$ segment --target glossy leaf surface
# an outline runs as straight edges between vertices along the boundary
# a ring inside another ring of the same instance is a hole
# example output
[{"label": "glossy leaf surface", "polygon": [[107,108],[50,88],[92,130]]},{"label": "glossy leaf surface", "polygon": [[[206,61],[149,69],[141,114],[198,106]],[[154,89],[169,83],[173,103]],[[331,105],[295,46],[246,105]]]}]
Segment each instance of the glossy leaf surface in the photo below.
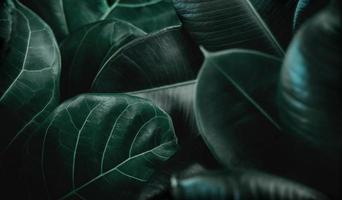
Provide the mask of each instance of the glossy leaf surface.
[{"label": "glossy leaf surface", "polygon": [[[283,48],[277,40],[284,41],[284,47],[292,35],[287,34],[285,38],[279,35],[274,36],[272,32],[276,30],[281,25],[280,21],[285,20],[289,28],[281,27],[282,33],[287,32],[291,33],[291,19],[286,19],[292,15],[290,7],[295,7],[283,1],[267,1],[233,0],[174,0],[176,9],[185,27],[197,43],[204,46],[208,51],[216,51],[231,48],[243,48],[259,50],[265,52],[275,55],[280,56],[284,54]],[[269,28],[269,23],[275,26]],[[286,15],[279,14],[289,12]],[[268,18],[268,24],[264,21]]]},{"label": "glossy leaf surface", "polygon": [[81,199],[96,199],[100,197],[106,199],[112,198],[121,199],[134,199],[137,194],[130,191],[137,191],[149,178],[155,169],[176,152],[177,148],[177,141],[171,121],[167,114],[149,101],[139,98],[126,95],[93,95],[89,94],[76,97],[60,105],[45,122],[40,129],[30,140],[26,157],[31,166],[28,172],[32,182],[34,198],[42,198],[44,194],[53,199],[68,199],[72,198]]},{"label": "glossy leaf surface", "polygon": [[342,148],[342,87],[342,60],[340,55],[342,51],[342,37],[341,30],[342,26],[341,15],[341,9],[336,5],[331,5],[326,9],[305,24],[300,30],[292,42],[285,59],[281,73],[279,93],[279,106],[282,121],[290,132],[314,144],[323,148],[341,152]]},{"label": "glossy leaf surface", "polygon": [[96,92],[130,92],[139,90],[152,88],[169,84],[177,83],[194,79],[202,63],[203,57],[199,49],[189,38],[181,27],[176,26],[167,28],[155,33],[139,38],[124,46],[109,58],[99,71],[94,79],[91,87],[91,91]]},{"label": "glossy leaf surface", "polygon": [[249,170],[237,172],[233,172],[226,170],[228,171],[212,171],[202,172],[185,177],[179,176],[174,176],[172,180],[172,188],[174,199],[185,200],[205,200],[210,199],[215,200],[242,199],[261,199],[265,200],[272,199],[305,200],[325,200],[327,199],[323,194],[301,184],[279,177],[259,172]]},{"label": "glossy leaf surface", "polygon": [[62,78],[63,84],[62,93],[64,97],[69,97],[78,94],[86,92],[90,89],[91,84],[101,66],[105,63],[110,56],[115,53],[118,49],[132,40],[145,35],[143,31],[123,21],[115,20],[106,20],[98,22],[83,27],[66,38],[61,45],[62,64],[63,64]]},{"label": "glossy leaf surface", "polygon": [[[215,155],[228,166],[243,162],[250,162],[250,159],[257,161],[261,161],[260,157],[266,156],[265,152],[271,151],[272,146],[277,144],[276,138],[278,137],[280,128],[276,120],[275,94],[276,84],[278,77],[280,62],[275,58],[258,53],[244,50],[239,50],[235,51],[225,51],[207,55],[205,62],[198,78],[198,82],[196,90],[195,107],[196,117],[200,132]],[[268,143],[272,145],[264,145]]]}]

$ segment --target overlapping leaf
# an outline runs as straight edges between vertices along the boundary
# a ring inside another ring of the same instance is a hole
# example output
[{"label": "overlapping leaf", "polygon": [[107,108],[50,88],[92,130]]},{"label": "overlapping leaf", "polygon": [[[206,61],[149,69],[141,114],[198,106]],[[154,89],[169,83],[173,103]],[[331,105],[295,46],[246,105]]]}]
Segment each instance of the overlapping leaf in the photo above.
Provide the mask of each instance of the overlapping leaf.
[{"label": "overlapping leaf", "polygon": [[[244,48],[253,49],[279,56],[284,54],[283,48],[291,37],[292,28],[291,24],[292,20],[292,16],[295,5],[295,1],[270,1],[236,0],[174,0],[176,10],[185,26],[197,43],[204,46],[207,50],[214,51],[222,50],[232,48]],[[272,32],[281,33],[274,36]]]},{"label": "overlapping leaf", "polygon": [[98,22],[83,27],[66,38],[61,45],[61,51],[63,68],[62,75],[62,94],[64,98],[76,95],[88,91],[92,82],[98,71],[107,60],[113,54],[122,46],[134,39],[146,35],[143,31],[128,23],[117,20],[106,20]]},{"label": "overlapping leaf", "polygon": [[34,198],[41,198],[66,199],[75,198],[96,199],[100,197],[104,199],[133,199],[139,193],[131,191],[137,191],[149,178],[153,172],[157,168],[166,160],[175,153],[177,146],[177,141],[171,121],[167,114],[149,101],[136,97],[125,95],[92,95],[88,94],[74,98],[60,105],[45,122],[37,133],[31,138],[26,157],[31,166],[27,173],[31,178],[32,193]]},{"label": "overlapping leaf", "polygon": [[139,38],[124,46],[109,58],[99,71],[94,79],[91,87],[91,91],[96,92],[128,92],[152,88],[169,84],[172,84],[184,81],[193,80],[196,76],[202,62],[203,56],[199,49],[189,38],[181,27],[177,26],[167,28],[155,33]]}]

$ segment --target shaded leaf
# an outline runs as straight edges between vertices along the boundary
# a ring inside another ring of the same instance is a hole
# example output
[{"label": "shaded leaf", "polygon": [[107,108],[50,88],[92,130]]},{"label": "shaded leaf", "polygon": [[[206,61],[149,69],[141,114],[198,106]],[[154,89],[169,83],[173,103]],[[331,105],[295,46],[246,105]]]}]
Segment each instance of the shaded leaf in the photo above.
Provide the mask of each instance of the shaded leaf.
[{"label": "shaded leaf", "polygon": [[[292,7],[294,7],[295,1],[272,1],[240,0],[174,0],[176,9],[185,27],[198,44],[203,45],[207,50],[216,51],[231,48],[242,48],[253,49],[269,53],[281,57],[284,53],[283,49],[291,37],[292,27]],[[279,35],[273,35],[273,31],[279,32]],[[282,45],[279,44],[278,40],[282,41]],[[270,24],[274,26],[269,27]]]},{"label": "shaded leaf", "polygon": [[310,142],[323,148],[341,152],[342,148],[342,86],[342,60],[340,55],[342,51],[342,35],[340,30],[342,26],[341,15],[341,9],[336,5],[331,5],[326,9],[305,24],[299,31],[292,42],[285,59],[281,73],[279,93],[279,106],[282,121],[289,132],[301,137]]},{"label": "shaded leaf", "polygon": [[177,146],[177,141],[171,121],[167,114],[149,101],[139,98],[126,95],[93,95],[89,94],[76,97],[60,105],[44,123],[38,132],[31,138],[26,157],[31,166],[28,171],[34,198],[47,198],[45,197],[64,199],[96,199],[100,197],[104,199],[132,199],[139,194],[130,192],[139,190],[149,178],[155,169],[176,152]]},{"label": "shaded leaf", "polygon": [[5,52],[4,57],[0,62],[0,109],[2,117],[1,120],[3,131],[1,135],[0,146],[0,151],[3,152],[7,149],[25,132],[30,132],[38,123],[42,122],[45,118],[54,108],[58,102],[59,90],[60,60],[59,50],[52,32],[48,26],[36,15],[24,6],[16,1],[13,3],[5,3],[5,6],[14,6],[11,17],[0,19],[0,21],[10,22],[10,36],[5,29],[1,29],[1,35],[6,35],[9,37],[6,44],[7,48]]},{"label": "shaded leaf", "polygon": [[62,64],[63,64],[62,78],[63,85],[62,92],[63,98],[68,97],[88,91],[92,82],[98,71],[111,55],[115,53],[122,46],[134,39],[146,35],[143,31],[125,22],[117,20],[104,20],[83,27],[66,38],[61,45]]},{"label": "shaded leaf", "polygon": [[340,180],[341,158],[339,154],[326,151],[302,140],[296,135],[286,132],[279,122],[277,104],[277,86],[281,62],[273,57],[259,53],[243,50],[232,50],[207,55],[203,68],[199,75],[196,91],[195,106],[195,112],[200,132],[210,149],[219,161],[231,169],[240,168],[254,168],[298,181],[323,192],[330,197],[339,199],[341,182]]},{"label": "shaded leaf", "polygon": [[181,27],[177,26],[167,28],[155,33],[137,39],[124,46],[109,58],[99,71],[94,79],[91,87],[91,91],[96,92],[130,92],[145,89],[191,80],[195,78],[202,63],[203,57],[199,49],[189,38]]},{"label": "shaded leaf", "polygon": [[91,23],[96,21],[110,8],[105,0],[19,0],[24,4],[30,8],[40,16],[43,20],[47,22],[50,26],[54,32],[58,41],[61,41],[65,36],[79,28],[83,25]]},{"label": "shaded leaf", "polygon": [[261,199],[265,200],[270,199],[285,199],[320,200],[327,199],[324,195],[308,187],[290,180],[275,176],[259,172],[248,170],[244,171],[235,172],[229,171],[212,171],[202,172],[185,177],[179,176],[174,176],[171,181],[172,183],[172,191],[174,199],[191,200],[204,200],[213,199],[217,200],[240,199]]},{"label": "shaded leaf", "polygon": [[145,31],[149,33],[157,31],[170,26],[180,25],[181,24],[174,8],[171,0],[139,0],[119,1],[119,0],[115,2],[110,9],[101,19],[110,19],[115,18],[123,20],[129,22]]}]

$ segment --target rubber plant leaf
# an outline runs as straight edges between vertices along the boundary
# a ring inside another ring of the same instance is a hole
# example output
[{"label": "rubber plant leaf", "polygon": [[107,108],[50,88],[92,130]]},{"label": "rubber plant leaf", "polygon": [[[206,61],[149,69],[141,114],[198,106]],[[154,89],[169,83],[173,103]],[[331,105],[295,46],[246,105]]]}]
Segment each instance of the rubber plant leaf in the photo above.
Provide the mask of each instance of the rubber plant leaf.
[{"label": "rubber plant leaf", "polygon": [[268,0],[264,1],[250,0],[173,0],[178,14],[185,27],[197,43],[204,46],[204,48],[210,51],[217,51],[232,48],[244,48],[257,50],[282,57],[284,53],[284,49],[292,36],[292,17],[296,3],[296,1],[272,1]]},{"label": "rubber plant leaf", "polygon": [[139,190],[146,182],[154,171],[177,151],[177,141],[170,117],[162,110],[150,101],[140,98],[127,95],[102,94],[85,94],[66,101],[56,109],[32,137],[29,142],[25,157],[27,161],[27,175],[31,187],[30,190],[33,198],[39,199],[43,198],[62,199],[78,198],[85,199],[135,199]]},{"label": "rubber plant leaf", "polygon": [[251,170],[235,171],[226,170],[224,171],[211,171],[199,172],[185,176],[182,174],[173,176],[171,180],[173,199],[191,200],[214,199],[220,200],[233,199],[263,199],[267,200],[276,199],[302,199],[325,200],[329,199],[325,195],[311,188],[297,182],[280,177],[265,173]]}]

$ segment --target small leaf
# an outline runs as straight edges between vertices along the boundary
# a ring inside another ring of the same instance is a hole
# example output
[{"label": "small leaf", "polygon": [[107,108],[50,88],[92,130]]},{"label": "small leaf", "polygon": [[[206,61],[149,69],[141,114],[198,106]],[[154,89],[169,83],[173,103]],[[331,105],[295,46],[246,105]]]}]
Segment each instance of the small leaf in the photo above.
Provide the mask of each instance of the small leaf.
[{"label": "small leaf", "polygon": [[155,33],[137,39],[124,46],[111,56],[98,72],[92,84],[91,91],[96,92],[129,92],[161,86],[191,80],[195,78],[202,63],[203,57],[199,49],[189,38],[181,27],[177,26],[167,28]]},{"label": "small leaf", "polygon": [[66,38],[61,45],[61,51],[63,68],[62,81],[64,86],[62,89],[62,94],[64,98],[73,96],[77,94],[83,93],[88,91],[92,82],[98,71],[111,55],[124,45],[132,40],[145,35],[143,31],[126,22],[118,20],[104,20],[83,27]]},{"label": "small leaf", "polygon": [[138,193],[133,191],[139,190],[155,170],[165,161],[177,151],[177,139],[174,133],[171,120],[166,113],[148,101],[143,99],[126,95],[92,95],[88,94],[76,97],[60,105],[44,123],[40,129],[30,140],[26,157],[31,166],[28,170],[28,175],[32,181],[30,185],[33,192],[33,198],[37,199],[49,197],[55,199],[68,199],[72,198],[91,199],[134,199]]},{"label": "small leaf", "polygon": [[154,32],[170,26],[180,25],[181,24],[174,8],[171,0],[137,0],[123,1],[117,0],[111,7],[102,17],[102,19],[120,19],[129,22],[143,30],[148,33]]},{"label": "small leaf", "polygon": [[217,200],[238,199],[261,199],[265,200],[272,199],[286,199],[290,200],[295,199],[327,200],[328,198],[319,192],[306,186],[293,181],[272,175],[250,170],[240,171],[236,172],[225,170],[227,171],[210,171],[202,172],[184,177],[175,175],[171,180],[172,186],[173,199],[190,200],[213,199]]}]

